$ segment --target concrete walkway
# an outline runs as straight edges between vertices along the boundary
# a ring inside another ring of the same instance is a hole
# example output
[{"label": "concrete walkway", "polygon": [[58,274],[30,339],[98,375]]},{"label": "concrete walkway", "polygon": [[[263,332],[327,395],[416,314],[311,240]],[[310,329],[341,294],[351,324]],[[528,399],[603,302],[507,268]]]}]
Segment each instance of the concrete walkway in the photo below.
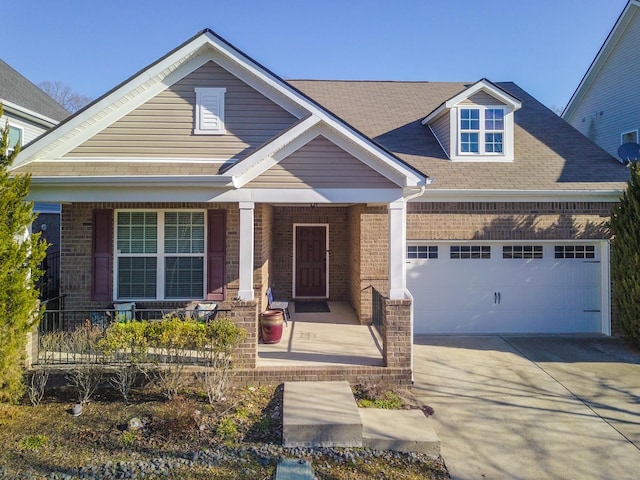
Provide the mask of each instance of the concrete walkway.
[{"label": "concrete walkway", "polygon": [[435,409],[434,427],[442,443],[442,454],[453,479],[640,479],[640,356],[626,348],[619,340],[603,337],[541,337],[521,336],[441,337],[417,337],[415,344],[415,384],[413,392],[419,400]]}]

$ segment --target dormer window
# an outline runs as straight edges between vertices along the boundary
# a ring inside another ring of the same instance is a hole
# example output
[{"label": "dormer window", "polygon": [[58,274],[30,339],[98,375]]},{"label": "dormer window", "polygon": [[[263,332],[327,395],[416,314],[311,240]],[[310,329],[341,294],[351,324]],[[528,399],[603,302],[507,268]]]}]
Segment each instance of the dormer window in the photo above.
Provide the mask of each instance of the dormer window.
[{"label": "dormer window", "polygon": [[499,86],[483,79],[443,103],[429,114],[421,123],[428,126],[451,161],[500,162],[509,162],[514,160],[514,112],[521,107],[521,102]]},{"label": "dormer window", "polygon": [[503,108],[461,108],[459,111],[460,122],[459,123],[459,130],[460,134],[459,147],[460,154],[485,154],[502,155],[504,152],[505,113]]}]

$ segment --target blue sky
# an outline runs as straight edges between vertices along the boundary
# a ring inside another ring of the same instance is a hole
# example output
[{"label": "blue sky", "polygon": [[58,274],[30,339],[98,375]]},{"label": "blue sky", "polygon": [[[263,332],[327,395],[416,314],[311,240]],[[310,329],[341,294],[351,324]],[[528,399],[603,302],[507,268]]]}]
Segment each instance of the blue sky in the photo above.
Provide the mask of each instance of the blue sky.
[{"label": "blue sky", "polygon": [[549,107],[564,107],[624,7],[626,0],[341,0],[261,0],[154,0],[20,0],[18,8],[3,8],[3,44],[0,57],[36,84],[45,80],[65,82],[79,93],[92,97],[99,96],[205,28],[209,28],[283,78],[458,81],[474,81],[484,77],[494,81],[514,81]]}]

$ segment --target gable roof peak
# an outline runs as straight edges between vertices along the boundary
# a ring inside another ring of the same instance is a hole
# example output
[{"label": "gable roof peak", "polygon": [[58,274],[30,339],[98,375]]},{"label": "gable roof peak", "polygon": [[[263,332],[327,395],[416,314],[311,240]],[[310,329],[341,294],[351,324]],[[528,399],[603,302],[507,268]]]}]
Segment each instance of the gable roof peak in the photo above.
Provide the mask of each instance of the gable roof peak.
[{"label": "gable roof peak", "polygon": [[495,98],[499,101],[511,107],[514,111],[521,108],[521,101],[516,97],[511,94],[495,83],[483,77],[483,78],[472,84],[457,94],[445,101],[430,113],[422,120],[422,124],[426,125],[463,101],[469,98],[478,92],[482,91]]}]

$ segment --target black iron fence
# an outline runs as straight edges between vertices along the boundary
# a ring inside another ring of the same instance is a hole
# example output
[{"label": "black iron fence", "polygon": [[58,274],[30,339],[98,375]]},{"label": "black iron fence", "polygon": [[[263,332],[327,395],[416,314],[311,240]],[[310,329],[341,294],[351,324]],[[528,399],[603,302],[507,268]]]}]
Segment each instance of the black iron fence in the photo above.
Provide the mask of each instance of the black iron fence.
[{"label": "black iron fence", "polygon": [[[211,311],[192,309],[165,310],[159,309],[138,309],[133,308],[125,310],[110,309],[90,310],[46,310],[40,323],[38,332],[37,351],[32,363],[53,365],[66,364],[111,364],[123,361],[126,357],[106,353],[97,346],[107,327],[113,322],[152,321],[169,317],[188,318],[204,322],[214,321],[217,317],[231,311],[218,309]],[[204,361],[203,352],[183,348],[179,354],[183,362],[197,364]],[[160,349],[149,351],[148,360],[152,362],[160,360],[167,355]]]},{"label": "black iron fence", "polygon": [[43,274],[39,279],[36,286],[40,293],[40,300],[44,302],[58,297],[60,293],[60,252],[56,252],[48,253],[39,267],[43,270]]},{"label": "black iron fence", "polygon": [[382,335],[383,316],[383,312],[384,296],[373,287],[371,287],[372,295],[372,324],[377,330],[380,335]]}]

